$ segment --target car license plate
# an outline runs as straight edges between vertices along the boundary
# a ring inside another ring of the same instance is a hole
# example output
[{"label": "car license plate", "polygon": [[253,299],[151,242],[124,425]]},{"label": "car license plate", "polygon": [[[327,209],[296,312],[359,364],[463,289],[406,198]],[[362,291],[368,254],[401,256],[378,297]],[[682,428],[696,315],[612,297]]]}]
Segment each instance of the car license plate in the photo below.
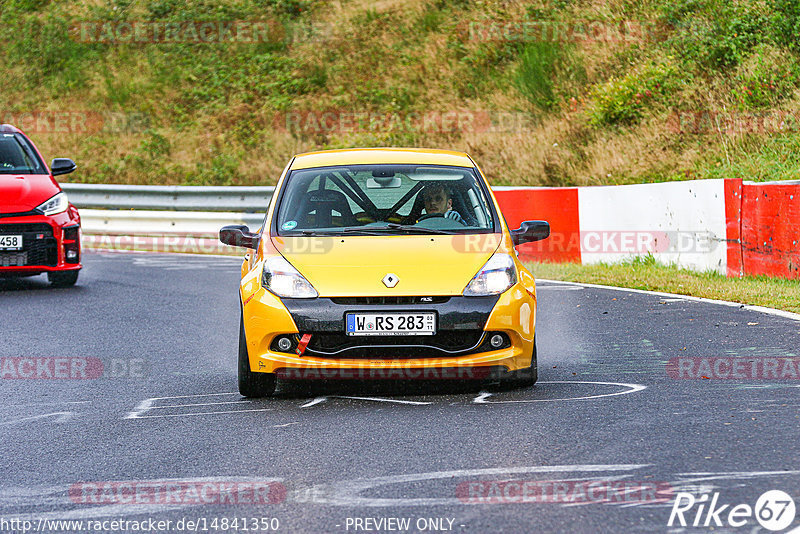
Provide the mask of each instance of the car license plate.
[{"label": "car license plate", "polygon": [[409,312],[405,313],[397,312],[395,313],[346,313],[346,333],[351,336],[404,335],[435,335],[435,312]]},{"label": "car license plate", "polygon": [[22,235],[0,235],[0,249],[5,250],[18,250],[22,248],[23,244],[23,239]]}]

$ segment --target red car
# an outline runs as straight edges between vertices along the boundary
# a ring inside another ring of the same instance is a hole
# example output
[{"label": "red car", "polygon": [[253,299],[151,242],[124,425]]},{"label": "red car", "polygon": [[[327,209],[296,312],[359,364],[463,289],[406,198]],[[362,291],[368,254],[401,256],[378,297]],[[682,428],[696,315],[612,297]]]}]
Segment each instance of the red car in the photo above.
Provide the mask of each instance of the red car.
[{"label": "red car", "polygon": [[54,177],[74,171],[77,165],[70,159],[54,158],[49,169],[37,148],[23,132],[11,125],[3,124],[0,128],[0,278],[38,275],[46,272],[51,284],[58,287],[72,286],[76,283],[80,268],[80,219],[78,211],[69,201]]}]

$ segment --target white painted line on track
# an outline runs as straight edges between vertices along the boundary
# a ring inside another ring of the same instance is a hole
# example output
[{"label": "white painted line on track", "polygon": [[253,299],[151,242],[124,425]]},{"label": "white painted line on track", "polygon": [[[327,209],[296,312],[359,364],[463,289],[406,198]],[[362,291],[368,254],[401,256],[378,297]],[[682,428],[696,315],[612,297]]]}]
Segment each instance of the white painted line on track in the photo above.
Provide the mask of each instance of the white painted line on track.
[{"label": "white painted line on track", "polygon": [[189,413],[157,415],[139,415],[131,419],[159,418],[184,417],[206,415],[228,414],[235,413],[256,412],[273,411],[273,408],[269,408],[265,409],[256,409],[234,410]]},{"label": "white painted line on track", "polygon": [[334,398],[339,398],[361,400],[365,400],[377,402],[395,403],[413,405],[429,405],[433,402],[410,401],[406,400],[386,398],[374,397],[367,397],[345,396],[338,396],[338,395]]},{"label": "white painted line on track", "polygon": [[246,403],[250,403],[255,402],[252,400],[240,400],[236,401],[226,401],[222,402],[202,403],[198,403],[178,405],[173,405],[153,406],[149,409],[183,408],[184,407],[203,406],[220,405],[233,404]]},{"label": "white painted line on track", "polygon": [[472,402],[476,404],[500,404],[521,403],[548,402],[582,400],[609,397],[629,394],[644,390],[647,386],[636,384],[617,383],[609,382],[577,381],[543,381],[536,384],[591,384],[619,386],[629,388],[625,391],[569,398],[547,399],[500,400],[496,401],[486,400],[494,394],[487,392],[481,392]]},{"label": "white painted line on track", "polygon": [[537,279],[543,282],[564,284],[618,291],[658,296],[672,298],[679,298],[683,300],[734,307],[749,311],[753,311],[781,317],[800,322],[800,314],[783,310],[753,305],[749,305],[728,301],[711,299],[700,297],[653,291],[613,286],[585,283],[572,282],[544,279]]},{"label": "white painted line on track", "polygon": [[687,478],[680,478],[674,481],[670,481],[670,485],[675,489],[686,483],[693,484],[700,482],[706,482],[720,480],[746,480],[759,477],[784,476],[789,476],[800,475],[800,470],[788,470],[784,471],[748,471],[718,472],[698,472],[678,473],[677,477],[689,477]]},{"label": "white painted line on track", "polygon": [[159,400],[176,399],[185,398],[208,397],[213,396],[236,395],[241,395],[237,392],[226,392],[222,393],[200,394],[173,396],[158,397],[149,399],[147,400]]},{"label": "white painted line on track", "polygon": [[302,408],[310,407],[324,402],[328,399],[325,397],[318,397],[300,406]]},{"label": "white painted line on track", "polygon": [[[172,396],[149,398],[143,400],[138,403],[131,412],[129,412],[123,419],[132,419],[143,418],[142,414],[146,413],[152,409],[156,409],[155,402],[161,400],[184,399],[206,397],[220,396],[239,395],[239,393],[229,392],[224,393],[204,394],[188,395]],[[162,418],[166,416],[158,416]]]},{"label": "white painted line on track", "polygon": [[305,408],[326,402],[330,398],[358,400],[363,400],[375,402],[393,403],[411,405],[430,405],[434,403],[426,401],[414,401],[390,398],[374,397],[345,396],[341,395],[333,395],[328,397],[318,397],[300,406],[300,408]]},{"label": "white painted line on track", "polygon": [[[125,415],[123,419],[135,419],[177,417],[266,411],[270,411],[274,408],[258,409],[226,410],[209,412],[191,412],[175,414],[144,415],[149,412],[161,409],[173,409],[190,408],[198,406],[211,406],[249,404],[256,401],[248,399],[228,401],[160,405],[156,402],[163,400],[203,398],[218,396],[240,395],[237,393],[219,393],[147,398],[139,402],[133,409]],[[495,394],[488,392],[481,392],[472,400],[472,404],[517,404],[524,403],[586,400],[611,397],[643,391],[647,386],[636,384],[590,381],[542,381],[537,384],[567,384],[613,386],[626,389],[620,391],[566,398],[523,399],[517,400],[487,400]],[[343,399],[417,406],[429,406],[435,403],[431,401],[416,401],[393,398],[332,395],[317,397],[301,404],[299,408],[307,408],[324,403],[331,399]]]},{"label": "white painted line on track", "polygon": [[54,413],[38,415],[34,416],[26,417],[9,421],[2,422],[0,424],[5,425],[10,425],[25,422],[43,419],[52,417],[57,415],[57,418],[53,420],[53,422],[60,423],[65,422],[73,416],[73,412],[54,412]]},{"label": "white painted line on track", "polygon": [[17,404],[1,405],[0,409],[7,408],[29,407],[46,406],[52,406],[68,404],[87,404],[93,401],[55,401],[57,402],[37,403]]}]

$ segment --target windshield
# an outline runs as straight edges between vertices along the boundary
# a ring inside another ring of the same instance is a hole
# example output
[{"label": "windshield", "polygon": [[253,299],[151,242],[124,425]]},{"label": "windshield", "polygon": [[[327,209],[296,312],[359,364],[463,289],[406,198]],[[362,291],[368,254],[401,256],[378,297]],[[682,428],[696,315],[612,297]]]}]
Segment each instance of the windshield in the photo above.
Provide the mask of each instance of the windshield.
[{"label": "windshield", "polygon": [[44,166],[31,147],[21,135],[13,133],[0,134],[0,174],[48,174]]},{"label": "windshield", "polygon": [[473,169],[459,167],[404,165],[355,165],[347,167],[329,167],[292,171],[287,178],[278,208],[277,225],[279,235],[323,235],[428,233],[432,234],[481,233],[493,232],[495,227],[494,212]]}]

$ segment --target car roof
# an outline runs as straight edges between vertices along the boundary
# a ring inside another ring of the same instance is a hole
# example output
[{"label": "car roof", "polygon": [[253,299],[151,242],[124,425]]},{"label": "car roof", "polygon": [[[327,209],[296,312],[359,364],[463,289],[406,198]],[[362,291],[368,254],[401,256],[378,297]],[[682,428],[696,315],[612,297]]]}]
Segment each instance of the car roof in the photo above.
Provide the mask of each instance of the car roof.
[{"label": "car roof", "polygon": [[14,126],[10,124],[0,124],[0,133],[22,133],[19,129]]},{"label": "car roof", "polygon": [[355,149],[329,150],[305,153],[296,155],[290,169],[304,169],[318,167],[365,164],[400,164],[443,165],[474,168],[474,163],[466,153],[445,150],[410,148],[357,148]]}]

